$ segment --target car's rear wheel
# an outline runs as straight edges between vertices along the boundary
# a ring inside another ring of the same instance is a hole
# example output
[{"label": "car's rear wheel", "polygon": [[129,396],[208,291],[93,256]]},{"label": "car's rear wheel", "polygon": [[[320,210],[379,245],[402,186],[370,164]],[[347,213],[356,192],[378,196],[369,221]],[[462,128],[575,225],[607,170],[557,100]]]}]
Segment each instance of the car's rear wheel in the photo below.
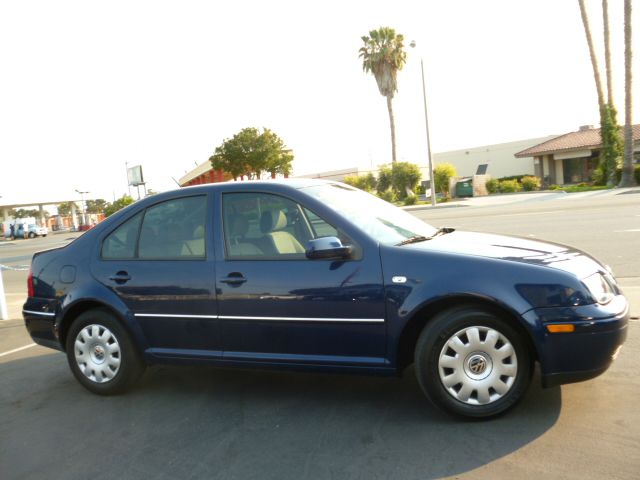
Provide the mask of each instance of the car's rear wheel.
[{"label": "car's rear wheel", "polygon": [[66,350],[68,362],[75,377],[85,388],[97,394],[108,395],[120,393],[131,387],[144,371],[145,366],[126,331],[115,317],[105,310],[95,309],[83,313],[73,322],[67,335]]},{"label": "car's rear wheel", "polygon": [[530,382],[533,362],[522,335],[504,320],[486,310],[474,307],[462,307],[443,312],[426,325],[417,342],[415,354],[416,374],[420,385],[427,396],[435,405],[452,414],[468,417],[485,418],[500,414],[512,407],[521,399]]},{"label": "car's rear wheel", "polygon": [[29,232],[28,236],[29,238],[33,238],[37,235],[35,233],[31,232]]}]

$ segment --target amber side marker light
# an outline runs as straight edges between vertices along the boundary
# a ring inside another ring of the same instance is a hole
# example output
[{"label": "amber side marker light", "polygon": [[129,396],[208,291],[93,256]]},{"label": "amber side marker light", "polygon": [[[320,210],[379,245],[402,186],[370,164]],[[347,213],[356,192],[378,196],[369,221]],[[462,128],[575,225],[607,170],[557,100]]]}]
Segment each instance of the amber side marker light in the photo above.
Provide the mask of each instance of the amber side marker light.
[{"label": "amber side marker light", "polygon": [[571,324],[549,324],[551,325],[546,325],[548,332],[553,333],[570,333],[575,331],[575,325]]}]

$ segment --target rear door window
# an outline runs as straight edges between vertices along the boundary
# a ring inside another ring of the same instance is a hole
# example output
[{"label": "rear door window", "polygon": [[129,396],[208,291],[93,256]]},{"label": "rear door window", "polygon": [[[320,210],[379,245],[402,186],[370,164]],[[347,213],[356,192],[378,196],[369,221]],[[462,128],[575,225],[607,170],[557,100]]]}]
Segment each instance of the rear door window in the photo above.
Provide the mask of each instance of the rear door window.
[{"label": "rear door window", "polygon": [[135,258],[136,250],[136,246],[139,229],[142,218],[142,213],[139,213],[124,223],[114,231],[104,240],[102,248],[102,258],[107,259],[131,259]]},{"label": "rear door window", "polygon": [[201,196],[170,200],[146,209],[142,224],[137,255],[139,259],[172,259],[205,258],[205,237],[206,197]]},{"label": "rear door window", "polygon": [[102,259],[174,260],[187,259],[202,259],[206,257],[205,227],[206,211],[206,196],[194,196],[169,200],[150,207],[128,220],[106,237],[102,247]]}]

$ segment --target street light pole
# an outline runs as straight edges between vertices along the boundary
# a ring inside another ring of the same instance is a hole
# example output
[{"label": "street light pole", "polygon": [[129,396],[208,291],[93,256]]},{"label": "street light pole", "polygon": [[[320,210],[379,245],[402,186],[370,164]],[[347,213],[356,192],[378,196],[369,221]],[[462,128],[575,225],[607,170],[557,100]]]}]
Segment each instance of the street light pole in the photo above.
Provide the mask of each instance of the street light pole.
[{"label": "street light pole", "polygon": [[[424,65],[422,55],[420,60],[422,79],[422,84],[424,108],[425,123],[427,142],[427,153],[429,170],[431,201],[432,206],[436,206],[435,185],[434,172],[431,152],[429,128],[428,115],[426,91],[425,80]],[[415,41],[411,41],[410,45],[413,49],[417,46]]]}]

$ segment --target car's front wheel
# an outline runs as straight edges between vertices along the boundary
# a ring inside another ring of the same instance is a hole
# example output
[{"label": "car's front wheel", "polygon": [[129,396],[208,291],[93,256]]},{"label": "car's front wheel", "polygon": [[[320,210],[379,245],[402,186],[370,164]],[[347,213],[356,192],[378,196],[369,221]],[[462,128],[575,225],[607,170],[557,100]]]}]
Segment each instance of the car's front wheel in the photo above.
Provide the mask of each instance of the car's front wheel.
[{"label": "car's front wheel", "polygon": [[36,234],[32,232],[29,232],[28,237],[31,238],[35,238]]},{"label": "car's front wheel", "polygon": [[468,417],[485,418],[500,414],[512,407],[520,400],[530,383],[533,362],[521,334],[503,319],[481,308],[471,307],[462,307],[443,312],[427,324],[417,342],[415,354],[416,374],[421,387],[429,399],[437,406],[452,414]]},{"label": "car's front wheel", "polygon": [[71,369],[77,380],[86,388],[95,393],[103,395],[110,395],[120,393],[130,388],[144,371],[145,365],[133,345],[129,336],[118,320],[110,313],[104,310],[97,309],[85,312],[76,319],[71,326],[67,336],[66,347],[67,358]]}]

